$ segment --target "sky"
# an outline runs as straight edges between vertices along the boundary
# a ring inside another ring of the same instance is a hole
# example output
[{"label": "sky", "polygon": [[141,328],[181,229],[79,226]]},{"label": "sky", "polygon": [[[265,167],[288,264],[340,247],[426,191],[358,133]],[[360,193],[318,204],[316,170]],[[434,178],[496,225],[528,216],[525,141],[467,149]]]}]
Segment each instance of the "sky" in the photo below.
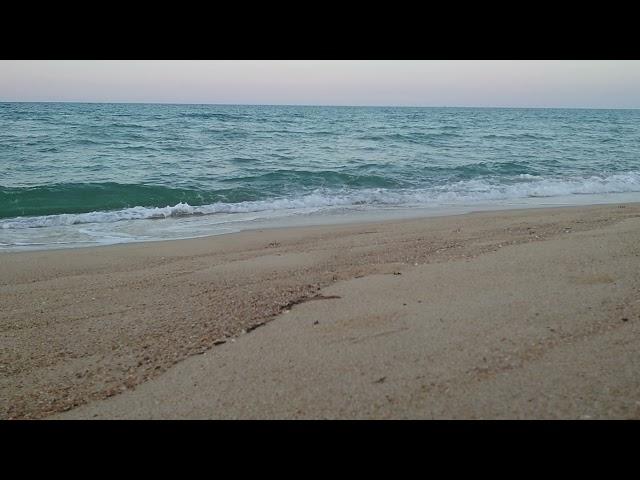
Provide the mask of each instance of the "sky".
[{"label": "sky", "polygon": [[2,60],[0,64],[0,101],[125,102],[167,103],[326,105],[514,107],[617,108],[640,108],[640,61],[548,61],[476,60],[470,61],[386,60],[382,61],[364,60],[213,61],[59,60],[12,61]]}]

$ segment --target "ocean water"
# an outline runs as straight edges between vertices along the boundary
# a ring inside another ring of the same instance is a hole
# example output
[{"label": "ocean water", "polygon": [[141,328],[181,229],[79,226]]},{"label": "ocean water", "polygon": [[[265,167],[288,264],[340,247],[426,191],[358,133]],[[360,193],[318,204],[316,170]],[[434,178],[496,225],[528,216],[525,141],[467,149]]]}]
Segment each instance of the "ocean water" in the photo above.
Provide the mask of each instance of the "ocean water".
[{"label": "ocean water", "polygon": [[352,220],[382,213],[387,216],[464,211],[512,206],[562,205],[614,201],[640,201],[640,110],[512,109],[266,106],[118,104],[0,103],[0,250],[66,247],[201,236],[281,224],[336,222],[346,218]]}]

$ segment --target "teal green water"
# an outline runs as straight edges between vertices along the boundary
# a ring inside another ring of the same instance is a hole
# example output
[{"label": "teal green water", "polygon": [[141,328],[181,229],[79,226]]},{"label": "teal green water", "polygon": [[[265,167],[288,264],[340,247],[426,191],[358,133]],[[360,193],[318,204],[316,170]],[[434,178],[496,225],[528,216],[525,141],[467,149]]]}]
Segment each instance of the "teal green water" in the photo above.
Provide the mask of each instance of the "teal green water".
[{"label": "teal green water", "polygon": [[640,192],[640,110],[620,110],[320,107],[108,104],[0,103],[0,245],[47,243],[47,228],[51,242],[62,242],[82,232],[86,242],[146,239],[141,223],[135,225],[136,234],[112,235],[125,222],[193,216],[215,216],[217,225],[259,213],[261,218],[351,208],[435,207],[507,200]]}]

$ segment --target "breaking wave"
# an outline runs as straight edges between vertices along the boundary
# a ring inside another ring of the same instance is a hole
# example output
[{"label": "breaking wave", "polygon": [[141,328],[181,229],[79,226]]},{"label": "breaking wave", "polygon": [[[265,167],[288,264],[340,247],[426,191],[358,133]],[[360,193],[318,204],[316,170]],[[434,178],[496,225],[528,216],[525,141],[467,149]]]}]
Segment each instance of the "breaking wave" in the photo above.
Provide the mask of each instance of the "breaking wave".
[{"label": "breaking wave", "polygon": [[[282,210],[308,212],[332,207],[369,206],[431,206],[461,204],[471,202],[576,195],[640,192],[640,172],[634,171],[604,176],[596,176],[564,178],[547,178],[526,174],[510,177],[495,177],[460,181],[424,188],[408,188],[402,189],[380,188],[343,189],[320,188],[304,195],[248,201],[225,202],[221,201],[197,205],[182,201],[162,207],[152,206],[138,206],[108,211],[99,211],[33,216],[22,216],[0,220],[0,229],[16,229],[46,227],[94,223],[105,223],[129,220],[160,219],[193,215],[205,215],[276,211]],[[175,195],[187,195],[179,190]],[[220,193],[216,193],[216,198],[220,198]]]}]

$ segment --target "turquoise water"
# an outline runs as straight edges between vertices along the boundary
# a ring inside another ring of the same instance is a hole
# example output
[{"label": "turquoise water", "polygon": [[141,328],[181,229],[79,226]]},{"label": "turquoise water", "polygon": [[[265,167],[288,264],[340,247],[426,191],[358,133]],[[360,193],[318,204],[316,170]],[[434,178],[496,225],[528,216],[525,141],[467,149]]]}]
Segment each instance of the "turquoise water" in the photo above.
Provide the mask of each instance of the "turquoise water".
[{"label": "turquoise water", "polygon": [[98,244],[185,237],[232,231],[277,218],[393,209],[467,207],[561,197],[565,203],[585,203],[589,196],[640,193],[640,110],[417,108],[173,105],[114,104],[0,103],[0,248],[9,249],[16,247]]}]

